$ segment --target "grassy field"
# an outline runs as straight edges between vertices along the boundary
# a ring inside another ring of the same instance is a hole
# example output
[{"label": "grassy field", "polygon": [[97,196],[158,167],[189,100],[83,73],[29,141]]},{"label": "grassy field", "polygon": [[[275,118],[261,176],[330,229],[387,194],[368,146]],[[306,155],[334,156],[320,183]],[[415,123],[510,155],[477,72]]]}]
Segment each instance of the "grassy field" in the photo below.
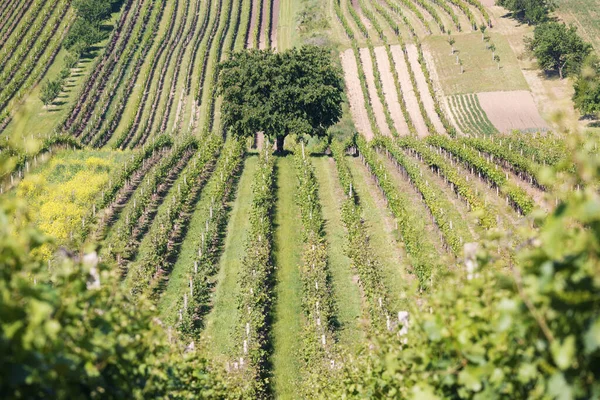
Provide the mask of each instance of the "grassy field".
[{"label": "grassy field", "polygon": [[249,225],[248,215],[250,211],[252,199],[252,179],[256,170],[258,160],[257,156],[249,156],[245,162],[244,169],[239,182],[238,190],[227,229],[228,233],[235,232],[235,234],[228,234],[225,240],[224,249],[220,263],[220,271],[217,277],[218,283],[214,294],[213,311],[208,315],[204,338],[210,344],[207,348],[208,353],[214,358],[219,360],[231,353],[233,346],[232,340],[238,313],[235,299],[239,292],[238,273],[241,267]]},{"label": "grassy field", "polygon": [[[500,58],[500,70],[492,57],[492,52],[486,48],[486,44],[479,33],[468,34],[455,36],[455,55],[450,55],[451,49],[446,36],[431,36],[424,41],[431,52],[435,61],[436,70],[443,90],[446,95],[496,91],[529,90],[529,87],[519,67],[518,61],[509,44],[502,35],[492,33],[490,42],[496,46],[496,53]],[[463,62],[464,68],[464,73],[460,74],[460,66],[456,64],[456,51]]]},{"label": "grassy field", "polygon": [[557,0],[558,9],[556,13],[560,19],[569,24],[574,24],[578,29],[579,34],[586,40],[590,42],[594,46],[596,51],[600,53],[600,0]]},{"label": "grassy field", "polygon": [[315,157],[312,161],[315,167],[315,174],[319,184],[319,196],[325,221],[325,230],[328,243],[328,265],[331,272],[333,291],[335,298],[339,328],[338,337],[342,345],[352,347],[360,343],[363,338],[361,328],[361,295],[358,286],[353,280],[353,274],[350,260],[345,254],[344,248],[347,244],[347,234],[341,218],[341,204],[343,197],[342,189],[338,182],[338,178],[333,160],[327,157]]},{"label": "grassy field", "polygon": [[283,51],[288,49],[298,44],[299,36],[296,27],[296,16],[298,11],[302,8],[299,0],[280,0],[280,15],[277,33],[278,34],[277,45],[278,50]]},{"label": "grassy field", "polygon": [[278,160],[277,167],[277,201],[276,208],[274,245],[276,272],[274,319],[272,324],[273,348],[272,360],[274,380],[274,391],[277,398],[286,399],[294,399],[296,381],[300,375],[299,364],[297,357],[298,343],[302,330],[302,315],[301,302],[302,286],[298,267],[301,263],[302,241],[301,237],[302,227],[298,209],[295,203],[295,195],[296,179],[292,155]]}]

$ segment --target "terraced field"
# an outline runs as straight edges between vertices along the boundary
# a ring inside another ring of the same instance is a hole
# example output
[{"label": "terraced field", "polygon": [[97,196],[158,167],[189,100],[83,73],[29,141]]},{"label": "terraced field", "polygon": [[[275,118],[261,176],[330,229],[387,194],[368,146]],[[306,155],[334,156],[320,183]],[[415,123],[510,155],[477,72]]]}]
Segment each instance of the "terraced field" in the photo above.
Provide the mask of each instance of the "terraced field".
[{"label": "terraced field", "polygon": [[[329,0],[325,1],[265,0],[122,0],[108,21],[109,35],[74,66],[61,95],[47,107],[38,102],[41,81],[57,76],[64,56],[63,40],[76,16],[70,0],[6,0],[0,10],[0,153],[12,156],[15,164],[0,176],[0,196],[23,197],[38,216],[36,224],[57,240],[42,252],[48,265],[59,262],[56,250],[94,248],[101,260],[119,273],[129,300],[149,299],[165,332],[203,356],[241,398],[315,398],[324,380],[338,380],[358,349],[370,349],[372,337],[383,333],[399,344],[426,295],[443,286],[446,273],[464,268],[465,249],[503,230],[516,247],[523,227],[533,227],[533,215],[551,213],[559,200],[540,174],[544,167],[559,165],[565,155],[565,138],[547,132],[550,123],[541,118],[532,99],[519,113],[491,103],[498,77],[512,80],[505,90],[531,97],[530,90],[502,33],[496,32],[487,7],[476,0]],[[232,134],[222,119],[223,99],[217,91],[220,61],[228,60],[233,52],[258,49],[279,52],[307,43],[321,43],[325,37],[345,82],[344,114],[327,141],[303,143],[288,135],[283,154],[274,154],[268,131],[246,141]],[[480,52],[493,59],[480,36],[484,24],[507,64],[504,70],[477,61]],[[515,248],[498,246],[496,255],[505,261],[514,259]],[[321,16],[326,22],[301,25],[306,15]],[[498,73],[478,81],[474,71]]]}]

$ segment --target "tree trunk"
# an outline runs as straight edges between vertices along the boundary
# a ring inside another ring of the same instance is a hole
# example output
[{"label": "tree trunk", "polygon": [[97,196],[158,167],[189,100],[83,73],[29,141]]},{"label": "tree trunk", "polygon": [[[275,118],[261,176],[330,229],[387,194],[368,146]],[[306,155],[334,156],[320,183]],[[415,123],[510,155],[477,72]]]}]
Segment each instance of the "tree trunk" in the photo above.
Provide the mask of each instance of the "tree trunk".
[{"label": "tree trunk", "polygon": [[284,149],[284,142],[285,136],[277,136],[276,139],[276,152],[280,154],[283,153]]}]

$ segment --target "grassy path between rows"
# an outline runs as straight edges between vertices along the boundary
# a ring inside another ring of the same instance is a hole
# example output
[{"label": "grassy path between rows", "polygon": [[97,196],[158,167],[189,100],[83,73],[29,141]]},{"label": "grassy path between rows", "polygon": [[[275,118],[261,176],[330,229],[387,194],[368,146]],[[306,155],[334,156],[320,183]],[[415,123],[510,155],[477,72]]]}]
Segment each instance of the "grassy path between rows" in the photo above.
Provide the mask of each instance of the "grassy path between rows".
[{"label": "grassy path between rows", "polygon": [[207,351],[216,360],[225,359],[232,352],[234,344],[232,341],[235,329],[235,324],[238,320],[237,297],[240,288],[238,280],[238,275],[244,254],[249,225],[249,214],[251,209],[252,195],[252,180],[256,170],[258,158],[251,155],[245,160],[244,169],[240,179],[237,193],[227,228],[227,236],[225,240],[224,249],[220,262],[220,267],[217,279],[218,283],[214,295],[213,308],[207,317],[206,328],[204,338],[209,345]]},{"label": "grassy path between rows", "polygon": [[347,244],[347,233],[342,220],[341,209],[343,198],[342,188],[339,184],[335,163],[330,157],[316,157],[312,160],[315,167],[315,173],[319,186],[319,195],[323,216],[325,220],[325,230],[328,243],[328,263],[331,275],[339,326],[338,336],[340,344],[352,349],[363,339],[361,324],[361,296],[359,287],[354,278],[350,259],[346,255],[344,249]]},{"label": "grassy path between rows", "polygon": [[275,222],[274,249],[274,258],[276,269],[275,303],[273,316],[272,335],[273,339],[272,370],[274,378],[273,387],[276,398],[285,399],[295,398],[295,383],[300,374],[297,350],[301,344],[300,339],[302,335],[302,315],[301,300],[302,288],[298,266],[301,262],[302,242],[301,234],[302,228],[298,207],[295,203],[296,184],[297,184],[292,156],[288,156],[279,159],[277,165],[277,198]]},{"label": "grassy path between rows", "polygon": [[408,263],[408,257],[401,248],[402,244],[399,232],[395,228],[394,218],[386,206],[383,196],[369,175],[367,169],[363,166],[358,158],[351,158],[349,164],[361,203],[367,231],[374,251],[381,263],[383,268],[382,273],[392,301],[393,309],[399,309],[405,305],[407,284],[413,277],[407,273]]},{"label": "grassy path between rows", "polygon": [[284,51],[296,45],[298,40],[298,33],[296,29],[297,22],[296,21],[296,15],[302,6],[301,1],[297,0],[279,0],[280,4],[280,10],[279,23],[277,29],[278,36],[277,41],[277,49],[280,51]]}]

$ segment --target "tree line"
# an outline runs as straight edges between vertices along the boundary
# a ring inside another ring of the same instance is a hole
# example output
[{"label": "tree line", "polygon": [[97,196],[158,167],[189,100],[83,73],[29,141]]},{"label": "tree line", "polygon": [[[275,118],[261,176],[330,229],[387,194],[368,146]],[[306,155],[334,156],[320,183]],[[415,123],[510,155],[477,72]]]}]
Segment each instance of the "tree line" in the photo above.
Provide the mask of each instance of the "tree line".
[{"label": "tree line", "polygon": [[526,45],[536,59],[540,67],[548,73],[558,74],[559,78],[571,77],[575,79],[573,100],[577,109],[584,115],[600,115],[600,59],[590,44],[586,42],[578,35],[576,27],[572,25],[568,26],[552,17],[551,13],[557,9],[557,4],[555,0],[497,0],[496,4],[508,9],[516,19],[535,26],[533,38],[526,39]]}]

